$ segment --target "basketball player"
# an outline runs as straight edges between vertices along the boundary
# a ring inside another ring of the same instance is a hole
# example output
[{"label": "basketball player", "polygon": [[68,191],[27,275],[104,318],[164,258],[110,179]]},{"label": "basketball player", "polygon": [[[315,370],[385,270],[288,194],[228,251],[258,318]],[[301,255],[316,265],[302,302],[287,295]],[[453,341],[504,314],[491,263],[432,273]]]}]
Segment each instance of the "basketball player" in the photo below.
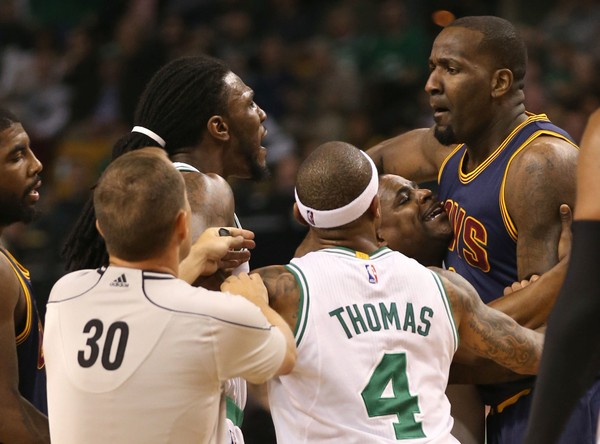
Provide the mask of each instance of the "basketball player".
[{"label": "basketball player", "polygon": [[380,218],[377,169],[368,156],[353,146],[340,142],[331,142],[320,146],[302,163],[297,175],[295,216],[309,226],[318,248],[284,266],[271,266],[257,270],[267,286],[271,306],[278,311],[294,331],[298,350],[297,362],[292,372],[269,382],[269,400],[278,441],[289,443],[304,442],[393,443],[459,442],[450,435],[452,424],[449,403],[445,396],[449,368],[460,337],[462,344],[480,356],[492,359],[520,373],[535,374],[544,336],[521,327],[506,315],[486,307],[471,286],[455,273],[431,271],[400,253],[378,246],[377,230]]},{"label": "basketball player", "polygon": [[[557,441],[579,398],[597,379],[600,369],[598,316],[600,311],[598,256],[600,245],[600,204],[598,200],[600,185],[600,108],[592,114],[585,129],[581,144],[581,154],[577,174],[577,199],[573,227],[573,251],[567,276],[548,324],[548,342],[544,353],[534,396],[530,420],[525,444],[553,444]],[[590,441],[600,443],[597,427],[581,431],[587,433]],[[600,398],[589,390],[585,397],[591,397],[590,403],[600,403]],[[599,420],[593,410],[591,421]]]},{"label": "basketball player", "polygon": [[[196,56],[177,59],[165,65],[151,78],[140,99],[135,116],[135,128],[118,141],[113,148],[113,158],[145,146],[155,146],[165,150],[183,174],[192,211],[192,238],[194,242],[207,227],[240,226],[234,213],[234,195],[225,178],[234,177],[259,179],[266,174],[266,149],[260,145],[267,132],[262,124],[267,115],[253,100],[254,92],[220,60],[204,56]],[[91,198],[68,239],[65,249],[68,270],[98,267],[106,263],[107,254],[101,237],[95,230],[93,205]],[[196,282],[197,273],[185,271],[190,265],[184,260],[182,276],[190,276],[194,285],[217,290],[223,280],[237,266],[236,272],[249,270],[247,262],[251,253],[246,249],[229,252],[216,275],[200,277]],[[243,442],[240,429],[247,394],[245,381],[237,380],[228,385],[230,421],[238,444]]]},{"label": "basketball player", "polygon": [[[429,61],[430,75],[425,87],[434,115],[435,125],[429,129],[415,130],[386,141],[368,151],[382,172],[397,174],[417,182],[438,179],[440,197],[444,202],[454,230],[454,239],[447,252],[445,265],[466,277],[486,303],[502,293],[503,288],[512,283],[549,270],[557,261],[556,247],[561,227],[557,212],[563,202],[573,207],[575,191],[575,172],[578,150],[570,136],[550,122],[545,115],[532,115],[524,107],[524,81],[527,57],[525,45],[512,24],[500,17],[460,17],[441,31],[434,41]],[[523,441],[534,379],[527,378],[507,385],[480,388],[485,402],[493,413],[487,416],[487,444],[514,443]],[[505,298],[503,302],[523,311],[522,319],[546,309],[545,302],[534,298],[518,299]],[[587,442],[575,437],[576,442]]]},{"label": "basketball player", "polygon": [[[4,247],[0,247],[0,443],[49,443],[49,437],[46,400],[45,373],[43,356],[41,352],[42,330],[28,272]],[[31,150],[29,138],[18,118],[6,109],[0,109],[0,236],[5,228],[18,222],[31,223],[35,213],[35,206],[39,200],[40,175],[43,166]]]},{"label": "basketball player", "polygon": [[[53,443],[133,443],[166,442],[223,443],[228,439],[225,418],[226,407],[223,386],[228,379],[239,376],[256,383],[290,371],[295,362],[295,348],[292,333],[282,318],[269,307],[266,289],[258,277],[245,274],[231,278],[222,285],[223,293],[193,287],[177,278],[179,262],[189,253],[191,213],[183,179],[162,150],[151,148],[124,154],[109,165],[93,193],[98,229],[104,237],[109,253],[109,264],[107,268],[76,271],[65,276],[53,287],[48,304],[44,348],[47,360],[50,430]],[[217,244],[221,253],[236,246],[233,236],[218,237],[216,228],[208,238]]]},{"label": "basketball player", "polygon": [[[442,204],[429,189],[420,187],[415,183],[397,175],[386,174],[380,176],[378,195],[380,199],[382,217],[380,226],[377,233],[383,244],[393,250],[398,251],[426,266],[441,267],[448,247],[453,238],[452,227]],[[508,295],[518,288],[519,294],[512,297],[499,295],[486,305],[502,311],[527,328],[536,329],[546,324],[549,313],[564,279],[568,262],[571,243],[571,212],[568,205],[561,205],[560,212],[562,227],[558,250],[559,263],[543,275],[540,282],[532,287],[527,286],[523,288],[520,282],[505,289],[503,293]],[[513,300],[530,297],[544,300],[543,309],[524,317],[523,311],[510,304],[504,303],[506,299]],[[543,281],[545,290],[535,289]],[[540,276],[534,275],[535,281]]]},{"label": "basketball player", "polygon": [[[186,186],[193,213],[191,238],[195,239],[209,226],[233,226],[235,222],[233,193],[225,178],[234,177],[258,179],[267,174],[266,149],[260,145],[267,132],[262,124],[267,115],[253,100],[253,91],[221,61],[207,56],[196,56],[177,59],[165,65],[149,81],[137,106],[135,117],[136,127],[117,141],[113,149],[113,159],[126,152],[149,146],[161,147],[185,174]],[[91,197],[71,233],[64,250],[68,271],[105,265],[107,254],[102,239],[95,230]],[[243,251],[237,253],[247,260],[250,253]]]}]

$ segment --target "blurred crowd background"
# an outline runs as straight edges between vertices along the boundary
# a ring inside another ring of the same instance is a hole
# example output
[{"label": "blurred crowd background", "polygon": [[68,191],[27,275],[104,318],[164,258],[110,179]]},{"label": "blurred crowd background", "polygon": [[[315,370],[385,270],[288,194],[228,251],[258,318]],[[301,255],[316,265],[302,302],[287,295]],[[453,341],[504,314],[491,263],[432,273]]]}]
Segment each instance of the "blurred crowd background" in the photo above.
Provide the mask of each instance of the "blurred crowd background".
[{"label": "blurred crowd background", "polygon": [[[416,127],[430,126],[432,122],[424,87],[428,72],[427,58],[434,38],[449,12],[457,16],[491,14],[507,18],[518,26],[528,45],[529,61],[526,79],[526,106],[530,112],[545,113],[579,142],[588,114],[600,104],[600,83],[596,81],[600,59],[600,1],[586,0],[365,0],[0,0],[0,104],[18,114],[31,138],[33,150],[44,164],[40,219],[27,228],[16,225],[5,231],[5,243],[30,270],[42,313],[50,287],[64,272],[60,252],[65,238],[91,188],[109,159],[113,141],[131,129],[136,102],[147,81],[162,64],[181,56],[206,53],[223,59],[255,92],[255,100],[268,114],[267,158],[272,178],[260,183],[233,181],[237,211],[244,226],[256,232],[257,247],[253,254],[252,267],[287,262],[306,231],[292,219],[293,187],[298,163],[316,146],[328,140],[343,140],[365,149],[384,139]],[[264,436],[255,441],[249,431],[247,442],[268,442]]]}]

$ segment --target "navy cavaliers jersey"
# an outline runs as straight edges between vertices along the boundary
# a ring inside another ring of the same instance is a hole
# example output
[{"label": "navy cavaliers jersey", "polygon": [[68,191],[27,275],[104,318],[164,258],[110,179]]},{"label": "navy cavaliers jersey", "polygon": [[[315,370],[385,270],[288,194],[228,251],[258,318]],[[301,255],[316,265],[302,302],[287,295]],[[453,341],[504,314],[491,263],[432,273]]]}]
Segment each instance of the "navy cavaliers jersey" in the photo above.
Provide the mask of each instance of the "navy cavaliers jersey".
[{"label": "navy cavaliers jersey", "polygon": [[482,299],[486,304],[502,295],[505,287],[518,280],[517,271],[516,244],[518,233],[506,207],[504,189],[507,173],[511,163],[518,153],[527,148],[532,140],[540,136],[554,136],[567,141],[577,148],[571,137],[563,130],[552,124],[545,115],[530,115],[527,120],[514,129],[510,134],[487,159],[472,172],[464,174],[463,166],[466,161],[467,146],[463,144],[457,146],[442,164],[438,178],[440,199],[445,202],[445,207],[453,226],[454,238],[448,250],[445,260],[445,267],[456,271],[474,286]]},{"label": "navy cavaliers jersey", "polygon": [[25,297],[27,314],[24,325],[16,333],[16,340],[18,361],[19,389],[20,394],[42,412],[47,415],[46,386],[46,380],[42,348],[43,328],[38,314],[36,302],[31,290],[31,284],[28,270],[23,267],[8,251],[0,248],[0,252],[5,256],[16,275],[19,281]]},{"label": "navy cavaliers jersey", "polygon": [[[516,245],[518,233],[506,207],[504,188],[507,172],[514,157],[527,147],[531,141],[540,136],[554,136],[567,141],[577,148],[571,137],[563,130],[552,124],[545,115],[530,115],[527,120],[514,129],[490,156],[471,173],[463,173],[463,166],[466,161],[466,144],[458,145],[442,164],[438,178],[440,199],[444,201],[446,210],[453,226],[454,238],[448,250],[445,260],[445,267],[456,271],[473,285],[486,304],[503,295],[504,288],[518,280]],[[504,405],[512,403],[511,397],[517,398],[530,392],[534,378],[530,377],[513,382],[482,386],[482,393],[485,404],[495,406],[500,412]]]}]

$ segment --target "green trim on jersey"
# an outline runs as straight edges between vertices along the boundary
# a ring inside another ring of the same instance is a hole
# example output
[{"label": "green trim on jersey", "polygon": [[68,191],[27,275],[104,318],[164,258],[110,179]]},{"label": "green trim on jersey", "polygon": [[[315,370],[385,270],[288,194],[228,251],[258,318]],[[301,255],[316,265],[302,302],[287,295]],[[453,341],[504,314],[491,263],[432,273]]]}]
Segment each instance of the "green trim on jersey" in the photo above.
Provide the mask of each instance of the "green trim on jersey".
[{"label": "green trim on jersey", "polygon": [[[337,254],[349,257],[357,257],[356,252],[358,251],[345,247],[330,247],[317,251],[333,254]],[[368,260],[372,259],[376,259],[385,255],[393,252],[387,246],[383,246],[374,251],[371,255],[364,254],[368,256]]]},{"label": "green trim on jersey", "polygon": [[226,396],[226,417],[232,421],[234,425],[241,428],[243,421],[244,413],[242,409],[238,406],[232,398]]},{"label": "green trim on jersey", "polygon": [[309,302],[309,296],[308,283],[306,278],[299,267],[291,263],[285,266],[295,277],[300,289],[300,299],[298,309],[298,319],[293,333],[296,340],[296,346],[299,347],[307,325]]},{"label": "green trim on jersey", "polygon": [[455,345],[454,349],[455,353],[458,348],[459,342],[459,338],[453,314],[453,310],[448,297],[447,292],[439,275],[436,273],[430,270],[436,283],[441,294],[443,303],[450,322],[453,333],[454,341]]}]

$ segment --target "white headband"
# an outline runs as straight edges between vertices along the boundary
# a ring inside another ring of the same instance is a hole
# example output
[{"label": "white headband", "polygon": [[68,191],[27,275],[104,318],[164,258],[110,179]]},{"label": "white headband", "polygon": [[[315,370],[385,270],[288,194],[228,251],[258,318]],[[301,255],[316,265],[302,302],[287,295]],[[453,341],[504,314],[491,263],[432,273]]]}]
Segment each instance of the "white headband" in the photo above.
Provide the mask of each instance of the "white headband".
[{"label": "white headband", "polygon": [[166,144],[165,140],[160,137],[159,135],[148,129],[144,127],[140,126],[134,126],[131,132],[135,132],[143,134],[149,137],[159,144],[163,149],[166,145]]},{"label": "white headband", "polygon": [[362,193],[352,201],[346,205],[340,208],[328,210],[317,210],[306,206],[301,202],[295,188],[295,200],[300,213],[307,223],[318,228],[332,228],[342,226],[351,222],[359,218],[368,208],[378,191],[379,183],[378,171],[374,163],[366,153],[361,151],[361,152],[369,161],[372,171],[372,176],[370,182]]}]

